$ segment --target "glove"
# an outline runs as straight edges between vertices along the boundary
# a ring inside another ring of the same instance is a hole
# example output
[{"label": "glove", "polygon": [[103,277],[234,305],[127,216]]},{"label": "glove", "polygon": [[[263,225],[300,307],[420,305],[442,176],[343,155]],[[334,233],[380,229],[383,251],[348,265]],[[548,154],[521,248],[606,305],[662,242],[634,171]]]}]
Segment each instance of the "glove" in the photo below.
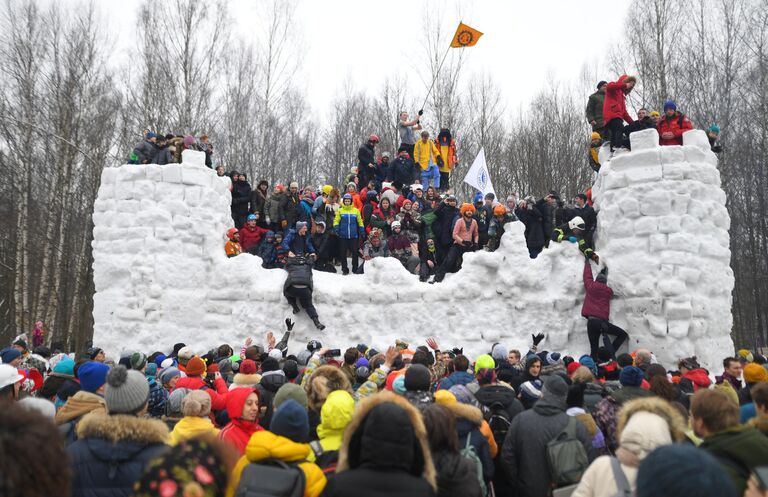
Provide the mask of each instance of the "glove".
[{"label": "glove", "polygon": [[463,247],[470,248],[472,246],[472,242],[468,241],[463,241],[462,244]]},{"label": "glove", "polygon": [[283,353],[283,357],[287,353],[288,347],[288,342],[290,335],[291,331],[286,331],[280,341],[273,347],[279,350]]},{"label": "glove", "polygon": [[295,324],[290,318],[286,318],[285,321],[286,327],[288,331],[291,331],[293,328]]},{"label": "glove", "polygon": [[578,241],[577,237],[573,236],[569,236],[568,239],[571,243],[576,243]]},{"label": "glove", "polygon": [[418,111],[418,115],[421,116],[423,115],[423,109],[421,109]]},{"label": "glove", "polygon": [[532,334],[533,345],[536,346],[545,338],[544,334],[540,332],[541,333],[535,334],[537,335]]}]

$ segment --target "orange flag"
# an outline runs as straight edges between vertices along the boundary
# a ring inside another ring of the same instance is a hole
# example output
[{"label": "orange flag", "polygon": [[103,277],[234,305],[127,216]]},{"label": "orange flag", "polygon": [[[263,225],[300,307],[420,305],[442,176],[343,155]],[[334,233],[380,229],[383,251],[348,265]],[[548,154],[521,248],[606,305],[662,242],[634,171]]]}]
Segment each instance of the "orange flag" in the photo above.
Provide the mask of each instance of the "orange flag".
[{"label": "orange flag", "polygon": [[450,46],[454,48],[461,48],[474,46],[483,33],[460,22]]}]

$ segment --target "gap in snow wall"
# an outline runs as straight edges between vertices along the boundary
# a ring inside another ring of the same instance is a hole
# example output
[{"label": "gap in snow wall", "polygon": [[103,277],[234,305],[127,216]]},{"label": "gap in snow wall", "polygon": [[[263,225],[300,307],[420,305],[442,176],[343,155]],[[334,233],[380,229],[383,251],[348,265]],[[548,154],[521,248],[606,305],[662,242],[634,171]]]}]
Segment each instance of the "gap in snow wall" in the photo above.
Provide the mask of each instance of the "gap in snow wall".
[{"label": "gap in snow wall", "polygon": [[[498,251],[466,254],[462,270],[436,285],[422,284],[393,258],[367,261],[364,276],[315,272],[314,301],[326,330],[317,331],[304,312],[295,317],[281,293],[286,272],[261,268],[261,259],[246,253],[229,260],[224,253],[225,231],[231,227],[229,181],[203,166],[198,153],[186,151],[181,165],[129,165],[104,169],[94,211],[94,343],[115,355],[127,350],[168,351],[175,342],[185,342],[200,353],[225,342],[236,348],[250,335],[259,343],[267,329],[282,332],[286,316],[298,321],[289,344],[292,352],[302,349],[308,339],[318,338],[327,346],[342,348],[362,342],[381,350],[396,338],[422,344],[427,336],[435,335],[443,348],[462,346],[470,357],[487,352],[494,341],[526,352],[532,332],[547,333],[543,348],[563,351],[576,356],[589,351],[585,319],[579,315],[584,296],[582,278],[584,259],[574,243],[552,243],[536,260],[529,259],[521,222],[509,223]],[[633,151],[605,160],[592,193],[599,213],[597,250],[616,295],[612,303],[611,321],[629,331],[631,348],[648,347],[670,368],[677,358],[695,354],[711,369],[734,348],[730,338],[733,274],[729,266],[729,219],[714,156],[703,131],[686,132],[683,146],[659,147],[655,129],[632,134]]]}]

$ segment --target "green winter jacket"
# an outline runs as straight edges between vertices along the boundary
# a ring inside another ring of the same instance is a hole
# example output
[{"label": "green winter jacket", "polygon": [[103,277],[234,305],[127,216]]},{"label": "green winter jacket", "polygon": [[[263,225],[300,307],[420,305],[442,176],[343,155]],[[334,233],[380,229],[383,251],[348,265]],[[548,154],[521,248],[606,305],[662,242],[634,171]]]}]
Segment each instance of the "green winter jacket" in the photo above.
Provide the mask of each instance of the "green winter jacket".
[{"label": "green winter jacket", "polygon": [[740,425],[706,437],[700,448],[706,451],[717,459],[734,484],[738,495],[743,495],[746,487],[746,482],[755,467],[768,465],[768,438],[756,429],[745,425]]},{"label": "green winter jacket", "polygon": [[592,127],[593,131],[603,128],[605,124],[603,118],[603,106],[605,97],[605,93],[598,91],[590,95],[586,108],[586,117],[589,124],[593,121],[597,123]]}]

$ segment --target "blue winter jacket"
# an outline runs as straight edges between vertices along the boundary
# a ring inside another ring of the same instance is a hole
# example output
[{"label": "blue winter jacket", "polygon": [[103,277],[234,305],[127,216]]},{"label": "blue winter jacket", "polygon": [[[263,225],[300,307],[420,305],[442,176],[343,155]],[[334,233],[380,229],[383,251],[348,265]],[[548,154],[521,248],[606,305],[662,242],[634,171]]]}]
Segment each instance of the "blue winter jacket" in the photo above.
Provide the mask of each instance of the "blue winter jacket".
[{"label": "blue winter jacket", "polygon": [[362,216],[359,210],[352,205],[342,205],[336,213],[334,221],[334,229],[339,237],[345,239],[356,239],[364,233],[364,225]]},{"label": "blue winter jacket", "polygon": [[128,497],[132,495],[132,486],[142,474],[149,461],[157,457],[169,447],[165,443],[169,434],[167,425],[159,420],[146,419],[128,415],[110,415],[93,413],[86,416],[78,423],[77,430],[79,439],[67,448],[72,469],[72,497]]},{"label": "blue winter jacket", "polygon": [[441,390],[443,389],[447,390],[456,385],[466,385],[475,381],[474,376],[467,372],[459,371],[453,373],[447,377],[443,379],[438,383],[437,390]]},{"label": "blue winter jacket", "polygon": [[[298,251],[298,243],[296,248],[292,246],[297,237],[300,237],[295,229],[289,229],[281,245],[285,251],[291,251],[298,255],[299,255],[300,251]],[[315,249],[312,242],[311,237],[308,229],[307,232],[304,236],[304,254],[308,254],[315,253]]]}]

